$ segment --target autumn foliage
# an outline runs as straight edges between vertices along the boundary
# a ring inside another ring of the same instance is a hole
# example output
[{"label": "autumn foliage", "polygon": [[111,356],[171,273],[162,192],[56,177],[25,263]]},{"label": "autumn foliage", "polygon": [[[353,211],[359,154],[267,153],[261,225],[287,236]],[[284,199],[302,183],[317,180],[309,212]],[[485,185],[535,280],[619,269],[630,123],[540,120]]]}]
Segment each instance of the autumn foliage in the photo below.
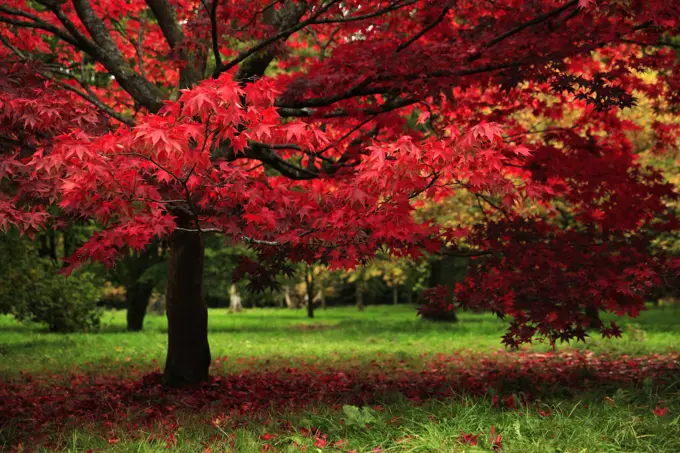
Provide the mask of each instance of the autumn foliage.
[{"label": "autumn foliage", "polygon": [[[249,275],[257,289],[275,284],[274,275],[293,261],[321,262],[333,268],[351,268],[383,249],[396,256],[417,256],[424,252],[473,256],[471,276],[443,304],[491,310],[512,320],[504,342],[513,346],[539,335],[552,341],[585,337],[588,307],[635,316],[643,307],[645,293],[675,271],[676,262],[649,250],[650,237],[679,227],[665,205],[678,196],[657,170],[640,165],[630,138],[637,126],[620,115],[620,110],[635,107],[637,94],[645,94],[655,112],[675,112],[680,73],[671,40],[679,25],[680,4],[667,1],[616,1],[504,0],[495,2],[411,0],[305,1],[75,0],[66,2],[11,0],[0,5],[0,142],[2,146],[0,226],[30,232],[79,219],[93,220],[101,229],[72,256],[72,267],[90,259],[112,265],[125,249],[141,249],[156,237],[170,238],[175,253],[170,275],[182,277],[187,247],[202,248],[202,241],[188,242],[190,236],[219,232],[228,243],[245,243],[259,251],[259,260],[244,260],[239,275]],[[484,213],[483,220],[468,228],[417,220],[413,212],[425,201],[444,200],[463,192],[471,194]],[[656,150],[673,152],[678,130],[673,123],[654,122]],[[196,301],[169,305],[201,312],[200,288],[170,279],[176,301],[196,293]],[[617,336],[616,325],[599,325],[603,336]],[[527,112],[540,120],[528,125],[522,116]],[[651,83],[640,75],[651,70],[657,75]]]}]

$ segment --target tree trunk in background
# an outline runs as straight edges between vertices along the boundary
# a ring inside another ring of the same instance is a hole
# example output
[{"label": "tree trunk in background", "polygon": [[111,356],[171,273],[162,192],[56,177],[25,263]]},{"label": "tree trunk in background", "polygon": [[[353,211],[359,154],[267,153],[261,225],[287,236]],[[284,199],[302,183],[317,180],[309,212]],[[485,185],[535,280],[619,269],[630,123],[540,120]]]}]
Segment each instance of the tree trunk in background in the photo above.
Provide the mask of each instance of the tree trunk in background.
[{"label": "tree trunk in background", "polygon": [[392,300],[394,305],[398,304],[398,285],[397,287],[396,285],[392,287]]},{"label": "tree trunk in background", "polygon": [[357,282],[356,287],[356,304],[358,311],[364,311],[365,307],[364,302],[364,292],[363,285],[359,282]]},{"label": "tree trunk in background", "polygon": [[[434,288],[439,285],[445,286],[450,289],[454,288],[456,282],[465,277],[461,275],[461,267],[455,258],[447,257],[446,258],[434,260],[431,264],[431,270],[428,288]],[[438,315],[436,320],[452,322],[457,322],[458,320],[455,310],[451,310],[451,311]]]},{"label": "tree trunk in background", "polygon": [[208,340],[208,311],[204,296],[203,280],[204,258],[204,241],[202,236],[198,233],[175,230],[170,239],[170,262],[166,303],[168,323],[168,350],[164,375],[165,382],[172,386],[178,386],[196,384],[208,379],[211,358]]},{"label": "tree trunk in background", "polygon": [[68,226],[63,232],[63,239],[64,257],[69,257],[75,252],[76,244],[76,238],[71,226]]},{"label": "tree trunk in background", "polygon": [[237,291],[236,284],[231,284],[229,291],[229,298],[230,302],[229,307],[229,312],[234,313],[243,311],[242,300],[240,296]]},{"label": "tree trunk in background", "polygon": [[40,257],[48,257],[52,259],[55,263],[58,261],[56,243],[56,232],[52,229],[48,229],[43,233],[39,234],[39,244],[38,253]]},{"label": "tree trunk in background", "polygon": [[297,304],[292,295],[290,286],[286,285],[283,286],[283,287],[286,306],[290,309],[296,309],[298,308]]},{"label": "tree trunk in background", "polygon": [[137,281],[126,287],[127,324],[127,331],[142,331],[144,320],[147,309],[148,303],[154,287],[153,283]]},{"label": "tree trunk in background", "polygon": [[158,253],[161,245],[158,241],[153,241],[145,249],[133,254],[129,255],[124,258],[125,264],[121,267],[127,271],[122,275],[121,280],[125,287],[126,293],[127,321],[127,327],[128,331],[141,331],[151,295],[157,283],[155,280],[142,280],[142,277],[150,267],[162,261],[163,257],[163,253]]},{"label": "tree trunk in background", "polygon": [[314,318],[314,281],[313,274],[311,268],[307,267],[305,271],[305,282],[307,305],[307,314],[308,318]]},{"label": "tree trunk in background", "polygon": [[602,323],[599,317],[599,311],[597,307],[593,305],[588,305],[585,310],[585,313],[589,319],[589,328],[594,329],[599,329]]}]

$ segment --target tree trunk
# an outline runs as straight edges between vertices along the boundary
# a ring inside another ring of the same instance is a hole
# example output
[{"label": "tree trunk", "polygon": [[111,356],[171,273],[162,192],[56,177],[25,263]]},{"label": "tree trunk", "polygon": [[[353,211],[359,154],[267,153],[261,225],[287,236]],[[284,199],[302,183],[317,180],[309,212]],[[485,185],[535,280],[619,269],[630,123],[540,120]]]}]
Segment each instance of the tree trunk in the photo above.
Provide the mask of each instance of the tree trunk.
[{"label": "tree trunk", "polygon": [[591,329],[598,329],[603,325],[599,317],[599,310],[596,306],[592,305],[587,305],[585,311],[585,313],[588,318],[588,327]]},{"label": "tree trunk", "polygon": [[394,305],[398,304],[398,285],[397,287],[396,285],[392,287],[392,300]]},{"label": "tree trunk", "polygon": [[150,297],[154,287],[152,284],[145,282],[136,282],[126,288],[127,322],[127,331],[141,331],[143,328],[143,323]]},{"label": "tree trunk", "polygon": [[204,258],[204,244],[203,237],[197,233],[174,230],[170,240],[170,248],[171,252],[166,303],[168,323],[168,349],[164,377],[166,384],[173,386],[179,386],[195,384],[207,380],[211,358],[208,340],[208,313],[204,295],[203,280]]},{"label": "tree trunk", "polygon": [[[434,288],[439,285],[445,286],[451,290],[455,287],[456,282],[461,281],[461,273],[457,263],[456,258],[448,257],[442,259],[438,259],[431,263],[431,271],[429,283],[429,288]],[[459,321],[455,310],[438,313],[430,316],[423,315],[423,317],[438,321],[455,322]]]},{"label": "tree trunk", "polygon": [[308,318],[314,318],[314,285],[313,272],[310,267],[307,267],[305,274],[306,291],[307,307],[307,314]]},{"label": "tree trunk", "polygon": [[364,311],[365,307],[364,302],[364,295],[363,286],[361,283],[357,282],[356,289],[356,303],[358,311]]},{"label": "tree trunk", "polygon": [[284,288],[284,292],[285,302],[286,304],[289,309],[297,309],[298,307],[297,303],[291,293],[291,289],[289,285],[284,285],[283,290]]},{"label": "tree trunk", "polygon": [[243,308],[242,304],[242,300],[240,296],[237,291],[236,284],[231,284],[229,291],[229,297],[230,303],[229,308],[229,312],[234,313],[241,312]]}]

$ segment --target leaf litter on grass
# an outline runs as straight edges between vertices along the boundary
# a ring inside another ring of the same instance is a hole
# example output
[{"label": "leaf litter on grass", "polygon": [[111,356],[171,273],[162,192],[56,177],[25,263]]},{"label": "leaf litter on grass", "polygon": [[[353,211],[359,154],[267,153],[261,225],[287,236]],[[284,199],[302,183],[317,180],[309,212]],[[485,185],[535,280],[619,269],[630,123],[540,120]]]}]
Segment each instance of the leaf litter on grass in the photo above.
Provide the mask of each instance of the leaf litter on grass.
[{"label": "leaf litter on grass", "polygon": [[[112,445],[119,443],[121,430],[131,440],[144,437],[148,440],[166,442],[170,448],[177,442],[176,435],[182,419],[188,417],[214,429],[216,419],[223,432],[213,432],[229,442],[225,426],[229,425],[230,432],[252,423],[253,417],[266,421],[286,411],[313,411],[324,408],[344,413],[344,428],[375,429],[376,405],[405,401],[415,406],[434,401],[457,400],[469,405],[470,398],[487,399],[494,410],[533,411],[548,419],[554,410],[542,402],[601,394],[600,401],[622,399],[626,388],[663,389],[676,382],[680,368],[677,355],[618,356],[572,351],[563,353],[503,352],[473,356],[439,354],[423,358],[423,366],[416,369],[401,367],[398,361],[383,363],[373,368],[354,364],[346,368],[331,367],[315,362],[288,368],[229,372],[230,359],[224,358],[214,361],[212,381],[189,389],[177,390],[163,388],[160,373],[119,375],[78,373],[57,378],[47,375],[25,375],[0,384],[0,441],[8,448],[32,444],[59,448],[70,431],[85,427]],[[491,438],[487,446],[499,451],[505,443],[504,433],[489,434],[491,426],[487,426],[483,437]],[[667,405],[660,400],[645,410],[651,417],[669,417]],[[477,432],[457,433],[470,446]],[[313,443],[326,445],[331,440],[316,436]],[[295,431],[300,427],[290,426],[285,431]],[[273,448],[276,443],[264,442]]]}]

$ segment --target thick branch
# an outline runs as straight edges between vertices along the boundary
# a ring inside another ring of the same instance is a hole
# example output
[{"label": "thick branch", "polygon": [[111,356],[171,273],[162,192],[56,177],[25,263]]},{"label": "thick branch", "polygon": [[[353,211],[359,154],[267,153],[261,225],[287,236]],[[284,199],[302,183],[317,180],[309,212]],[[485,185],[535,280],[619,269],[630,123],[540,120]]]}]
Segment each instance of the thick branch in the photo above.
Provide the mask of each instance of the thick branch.
[{"label": "thick branch", "polygon": [[181,27],[178,23],[174,9],[167,0],[146,0],[147,5],[148,5],[157,21],[166,40],[171,49],[175,48],[183,41],[184,37]]},{"label": "thick branch", "polygon": [[87,0],[73,0],[76,11],[80,19],[92,35],[94,42],[82,34],[68,17],[63,13],[58,4],[41,0],[41,3],[54,13],[71,35],[66,41],[84,51],[101,63],[117,80],[122,87],[140,104],[152,112],[156,112],[162,106],[163,92],[139,74],[132,70],[122,57],[120,52],[111,38],[109,31],[99,17],[95,14]]}]

